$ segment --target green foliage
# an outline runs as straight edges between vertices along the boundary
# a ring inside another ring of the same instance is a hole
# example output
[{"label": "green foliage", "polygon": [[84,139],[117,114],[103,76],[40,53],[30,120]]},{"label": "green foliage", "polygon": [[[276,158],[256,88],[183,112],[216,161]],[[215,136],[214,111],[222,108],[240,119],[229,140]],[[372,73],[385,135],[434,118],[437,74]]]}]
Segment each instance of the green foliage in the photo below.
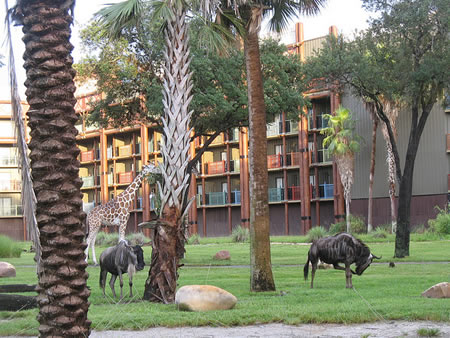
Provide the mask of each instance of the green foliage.
[{"label": "green foliage", "polygon": [[192,245],[196,245],[200,244],[200,236],[198,234],[194,234],[190,236],[189,237],[187,240],[187,244]]},{"label": "green foliage", "polygon": [[315,226],[317,227],[313,227],[308,231],[307,236],[308,243],[309,242],[313,242],[318,239],[327,236],[327,232],[325,228],[321,226]]},{"label": "green foliage", "polygon": [[0,257],[5,258],[15,257],[17,258],[21,256],[22,250],[22,245],[14,241],[10,238],[8,236],[0,235]]},{"label": "green foliage", "polygon": [[387,230],[381,227],[377,227],[375,230],[370,233],[370,235],[374,238],[387,238],[389,233]]},{"label": "green foliage", "polygon": [[[363,234],[367,233],[367,225],[366,225],[363,217],[355,215],[350,215],[351,233],[354,234]],[[331,224],[329,229],[329,233],[332,235],[336,234],[340,232],[345,232],[346,230],[346,221],[342,221],[340,222]]]},{"label": "green foliage", "polygon": [[435,219],[432,219],[428,221],[431,230],[439,234],[450,234],[450,211],[448,206],[442,209],[437,206],[435,207],[438,211],[438,213]]},{"label": "green foliage", "polygon": [[249,235],[249,229],[241,226],[242,225],[239,225],[235,227],[232,232],[231,237],[232,242],[237,243],[249,242],[250,233]]},{"label": "green foliage", "polygon": [[138,245],[142,246],[149,243],[150,241],[150,239],[149,238],[145,236],[143,232],[138,232],[136,233],[132,233],[127,235],[126,238],[130,245]]},{"label": "green foliage", "polygon": [[[96,241],[95,242],[96,246],[105,246],[103,247],[115,246],[118,242],[118,233],[116,232],[107,233],[102,231],[99,231],[96,237]],[[134,233],[128,234],[125,238],[129,243],[131,245],[143,245],[149,243],[150,239],[141,232],[137,232],[139,233]]]},{"label": "green foliage", "polygon": [[418,336],[423,337],[435,337],[440,336],[440,330],[436,328],[422,328],[418,330],[417,331]]}]

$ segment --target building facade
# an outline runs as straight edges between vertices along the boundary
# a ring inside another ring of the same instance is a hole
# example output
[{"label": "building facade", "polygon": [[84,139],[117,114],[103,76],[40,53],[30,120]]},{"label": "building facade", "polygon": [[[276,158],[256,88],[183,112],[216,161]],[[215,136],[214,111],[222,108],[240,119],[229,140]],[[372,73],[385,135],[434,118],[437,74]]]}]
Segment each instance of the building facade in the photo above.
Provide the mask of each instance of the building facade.
[{"label": "building facade", "polygon": [[[345,216],[343,192],[335,164],[322,144],[324,136],[319,132],[328,124],[323,114],[331,114],[340,104],[349,109],[357,119],[357,132],[364,139],[360,153],[356,155],[355,178],[352,193],[351,213],[366,218],[367,210],[372,123],[362,101],[347,92],[339,95],[330,88],[308,92],[312,105],[298,120],[289,120],[282,111],[272,123],[267,124],[270,224],[272,235],[304,235],[312,226],[321,225],[327,227],[332,223],[343,220]],[[101,98],[97,93],[78,95],[76,110],[80,115],[77,138],[80,151],[80,176],[84,182],[82,187],[84,210],[88,213],[94,206],[104,203],[125,190],[142,168],[143,163],[162,161],[159,147],[161,136],[152,125],[139,124],[121,129],[99,129],[87,126],[86,121],[92,102]],[[197,166],[197,173],[191,177],[190,195],[196,199],[189,213],[189,221],[191,232],[204,236],[227,236],[237,225],[248,226],[250,214],[248,164],[248,140],[250,136],[246,128],[236,129],[221,135],[209,146]],[[423,134],[415,165],[411,221],[413,226],[424,224],[437,213],[433,206],[445,207],[450,191],[450,111],[437,104],[430,116]],[[0,233],[7,233],[16,238],[25,236],[20,209],[20,189],[15,185],[17,165],[5,165],[11,157],[7,145],[12,145],[14,140],[10,139],[2,147],[0,172],[11,170],[10,176],[4,178],[9,182],[8,191],[0,190],[0,225]],[[388,224],[390,220],[385,143],[379,127],[377,138],[377,148],[374,193],[374,225]],[[137,232],[139,222],[156,217],[156,186],[144,182],[136,195],[126,232]],[[288,47],[289,52],[297,54],[303,60],[314,54],[327,37],[304,41],[303,36],[303,25],[296,24],[296,42]],[[402,161],[405,155],[410,120],[407,112],[401,112],[398,121],[398,143]],[[193,157],[205,140],[198,138],[191,143],[191,153]],[[336,27],[330,27],[330,34],[337,34]],[[18,214],[5,216],[9,212]],[[14,233],[11,229],[20,229]]]}]

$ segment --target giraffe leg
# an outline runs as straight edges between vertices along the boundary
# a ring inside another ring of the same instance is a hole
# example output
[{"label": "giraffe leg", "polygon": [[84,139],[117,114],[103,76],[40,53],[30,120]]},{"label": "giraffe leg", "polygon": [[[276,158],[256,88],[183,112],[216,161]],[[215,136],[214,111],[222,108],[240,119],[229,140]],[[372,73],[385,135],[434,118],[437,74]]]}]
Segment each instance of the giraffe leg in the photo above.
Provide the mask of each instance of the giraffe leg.
[{"label": "giraffe leg", "polygon": [[97,265],[94,246],[95,246],[95,240],[100,227],[100,226],[99,222],[91,222],[89,226],[90,227],[89,232],[89,234],[87,240],[87,246],[85,250],[86,260],[87,263],[88,261],[89,250],[90,246],[92,248],[92,252],[94,263]]},{"label": "giraffe leg", "polygon": [[125,232],[129,217],[129,213],[126,218],[120,223],[119,228],[119,240],[117,241],[125,240]]}]

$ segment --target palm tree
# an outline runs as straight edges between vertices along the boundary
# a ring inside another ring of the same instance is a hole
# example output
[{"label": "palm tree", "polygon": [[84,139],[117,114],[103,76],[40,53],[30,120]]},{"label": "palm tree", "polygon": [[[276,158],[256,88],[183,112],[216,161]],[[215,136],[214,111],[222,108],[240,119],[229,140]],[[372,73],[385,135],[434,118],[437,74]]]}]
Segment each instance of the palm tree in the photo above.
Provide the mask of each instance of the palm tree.
[{"label": "palm tree", "polygon": [[41,336],[87,336],[90,332],[90,322],[87,318],[89,290],[86,285],[87,275],[84,251],[86,245],[84,241],[85,234],[84,223],[85,215],[82,209],[82,202],[80,189],[82,182],[79,176],[79,150],[76,144],[77,131],[75,125],[77,118],[74,108],[76,101],[74,96],[75,88],[73,79],[75,75],[72,63],[70,38],[74,1],[62,0],[18,0],[12,14],[17,23],[23,26],[25,48],[26,92],[27,100],[30,106],[28,113],[31,140],[29,144],[33,182],[33,188],[37,198],[36,213],[42,251],[41,269],[38,273],[38,302],[40,310],[37,318],[40,324],[39,331]]},{"label": "palm tree", "polygon": [[[170,303],[174,302],[178,274],[179,260],[184,256],[185,232],[183,220],[190,206],[187,196],[190,180],[189,170],[190,120],[192,113],[189,109],[189,104],[192,99],[191,91],[192,87],[191,74],[189,70],[190,60],[188,26],[186,18],[187,4],[181,0],[167,0],[165,1],[147,1],[152,6],[150,10],[153,17],[158,19],[162,17],[164,23],[163,30],[166,43],[164,52],[165,64],[163,68],[163,97],[164,113],[162,118],[163,134],[161,149],[163,160],[160,170],[163,180],[162,184],[158,181],[161,202],[160,217],[156,222],[148,222],[142,225],[152,228],[153,233],[151,267],[145,284],[144,299],[156,302]],[[121,31],[126,27],[137,27],[139,19],[145,14],[145,7],[142,0],[128,0],[104,8],[98,14],[101,21],[109,30],[112,37],[119,36]]]},{"label": "palm tree", "polygon": [[360,147],[359,142],[360,137],[355,134],[354,119],[353,121],[349,110],[339,106],[334,115],[325,114],[325,116],[329,121],[329,126],[321,131],[321,133],[326,135],[323,141],[323,145],[335,159],[344,189],[344,195],[346,206],[346,214],[347,232],[351,232],[350,219],[351,188],[353,183],[354,157],[355,153],[358,152]]},{"label": "palm tree", "polygon": [[250,134],[249,143],[250,205],[250,238],[251,268],[251,291],[267,291],[276,290],[271,268],[270,245],[270,226],[268,196],[267,149],[266,128],[266,116],[259,46],[259,35],[262,18],[270,18],[270,29],[279,32],[285,28],[292,17],[298,13],[311,14],[317,13],[325,0],[274,0],[270,1],[240,0],[215,1],[215,5],[211,7],[216,15],[216,21],[229,27],[234,25],[235,31],[243,38],[247,74],[249,121],[249,128]]}]

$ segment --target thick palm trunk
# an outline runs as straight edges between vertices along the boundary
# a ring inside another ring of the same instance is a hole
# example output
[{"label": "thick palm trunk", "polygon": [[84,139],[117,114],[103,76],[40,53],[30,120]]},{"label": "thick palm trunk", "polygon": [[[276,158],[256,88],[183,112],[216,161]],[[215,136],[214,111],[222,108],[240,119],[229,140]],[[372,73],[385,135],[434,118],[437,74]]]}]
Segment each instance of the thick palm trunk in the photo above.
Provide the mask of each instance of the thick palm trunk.
[{"label": "thick palm trunk", "polygon": [[349,234],[351,231],[350,212],[351,194],[351,190],[353,182],[354,157],[352,153],[348,153],[344,155],[339,155],[335,156],[335,160],[338,168],[338,170],[344,190],[344,196],[346,207],[346,230]]},{"label": "thick palm trunk", "polygon": [[77,157],[79,153],[76,143],[77,130],[74,126],[77,119],[74,109],[76,101],[74,97],[75,88],[73,80],[75,73],[72,67],[72,46],[69,41],[72,18],[69,12],[74,1],[40,0],[42,1],[19,1],[16,10],[23,23],[24,40],[26,47],[24,56],[27,79],[25,84],[27,88],[26,95],[30,108],[28,112],[31,140],[29,145],[34,189],[37,199],[37,207],[36,211],[42,249],[42,268],[39,273],[38,300],[40,310],[37,318],[40,324],[39,329],[41,336],[88,336],[90,332],[90,322],[87,318],[90,292],[86,285],[87,275],[84,251],[85,245],[84,215],[80,190],[82,182],[78,176],[79,164]]},{"label": "thick palm trunk", "polygon": [[258,36],[257,32],[249,32],[244,43],[247,74],[248,95],[249,107],[249,126],[250,134],[249,141],[250,203],[250,243],[251,265],[251,291],[267,291],[276,290],[271,268],[269,211],[268,198],[267,153],[266,126],[266,117],[263,88],[259,48]]},{"label": "thick palm trunk", "polygon": [[161,171],[163,178],[163,185],[158,186],[161,199],[161,217],[154,230],[152,258],[151,266],[145,287],[144,299],[156,302],[173,303],[176,291],[177,270],[179,266],[179,260],[183,257],[185,240],[183,219],[190,205],[186,200],[190,177],[188,170],[190,147],[190,132],[189,125],[192,112],[189,112],[188,107],[192,97],[191,93],[192,85],[189,69],[190,60],[187,27],[185,19],[186,13],[181,5],[171,4],[174,12],[174,21],[168,21],[165,30],[166,43],[164,77],[163,83],[164,89],[164,115],[162,119],[164,132],[161,148],[163,160]]}]

